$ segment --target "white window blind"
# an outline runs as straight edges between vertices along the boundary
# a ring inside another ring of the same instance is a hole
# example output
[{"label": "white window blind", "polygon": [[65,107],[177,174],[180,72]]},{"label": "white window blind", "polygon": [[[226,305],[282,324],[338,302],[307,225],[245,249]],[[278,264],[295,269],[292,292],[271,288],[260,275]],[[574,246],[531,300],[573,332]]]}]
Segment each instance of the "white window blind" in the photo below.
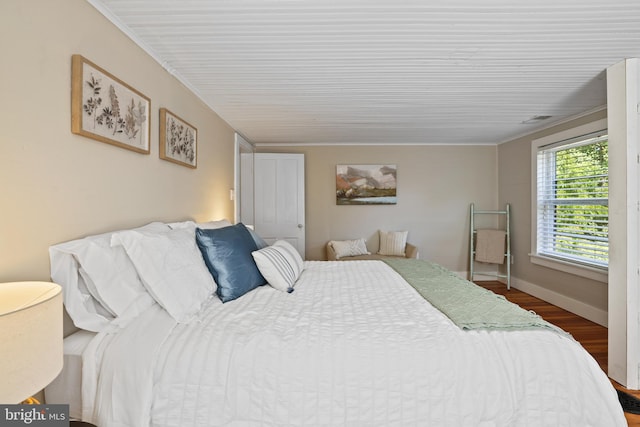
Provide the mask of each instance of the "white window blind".
[{"label": "white window blind", "polygon": [[608,264],[608,138],[605,130],[564,141],[539,147],[537,155],[537,254],[583,265],[602,268],[606,268]]}]

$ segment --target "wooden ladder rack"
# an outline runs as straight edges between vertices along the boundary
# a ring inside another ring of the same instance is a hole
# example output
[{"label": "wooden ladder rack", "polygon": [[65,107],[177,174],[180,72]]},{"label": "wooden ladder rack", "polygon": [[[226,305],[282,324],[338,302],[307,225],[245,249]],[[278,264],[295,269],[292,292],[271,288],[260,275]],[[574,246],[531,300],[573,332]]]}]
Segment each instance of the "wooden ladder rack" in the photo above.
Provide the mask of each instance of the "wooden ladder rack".
[{"label": "wooden ladder rack", "polygon": [[[510,205],[507,203],[504,210],[476,210],[472,202],[470,209],[470,281],[474,281],[474,274],[481,274],[485,276],[494,276],[498,278],[506,279],[507,285],[507,289],[510,289],[511,283],[511,251],[510,220]],[[474,271],[475,257],[475,253],[476,235],[477,231],[475,227],[475,215],[505,215],[506,248],[505,253],[506,270],[506,274],[498,273],[483,272],[479,273]]]}]

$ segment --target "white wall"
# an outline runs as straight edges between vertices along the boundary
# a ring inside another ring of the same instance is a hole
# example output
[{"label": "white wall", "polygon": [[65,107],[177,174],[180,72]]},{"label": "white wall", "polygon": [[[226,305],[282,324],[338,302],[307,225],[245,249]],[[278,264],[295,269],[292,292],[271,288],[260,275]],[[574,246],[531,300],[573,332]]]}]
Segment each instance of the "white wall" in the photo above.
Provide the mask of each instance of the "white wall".
[{"label": "white wall", "polygon": [[[4,57],[0,69],[0,116],[2,120],[0,168],[0,281],[49,279],[48,247],[52,244],[98,232],[139,225],[154,220],[175,220],[191,217],[197,220],[234,218],[234,202],[229,199],[229,189],[234,188],[234,131],[207,107],[84,0],[3,0],[0,4],[0,47]],[[436,261],[455,271],[468,270],[468,206],[472,201],[481,209],[493,209],[512,202],[513,249],[515,258],[513,276],[544,290],[607,313],[607,286],[530,264],[527,256],[530,246],[530,140],[545,135],[541,132],[498,146],[426,146],[262,147],[261,151],[299,152],[306,154],[307,228],[307,258],[325,259],[324,244],[331,239],[366,237],[374,250],[378,246],[374,240],[378,229],[409,230],[409,240],[420,247],[421,257]],[[71,54],[81,54],[151,98],[151,155],[143,155],[70,133],[70,88]],[[336,206],[335,201],[335,164],[394,163],[398,166],[398,204],[394,206]],[[198,169],[192,170],[158,159],[158,108],[167,107],[199,129]],[[600,112],[547,131],[553,133],[575,124],[607,116]]]},{"label": "white wall", "polygon": [[[3,56],[0,71],[0,113],[2,128],[0,135],[0,282],[23,280],[49,280],[48,246],[89,234],[138,225],[154,220],[175,220],[189,218],[200,220],[226,218],[233,220],[233,203],[229,198],[229,189],[233,187],[234,132],[227,124],[84,0],[3,0],[0,4],[0,50]],[[151,98],[151,154],[145,155],[72,134],[70,128],[71,55],[77,52]],[[194,170],[158,159],[159,107],[166,107],[198,128],[198,167]]]},{"label": "white wall", "polygon": [[[481,209],[497,209],[497,150],[495,146],[392,146],[388,146],[358,146],[258,147],[258,152],[288,152],[305,154],[306,194],[306,259],[325,259],[325,245],[331,239],[367,238],[369,250],[378,250],[377,230],[409,230],[408,240],[419,247],[421,258],[432,260],[454,271],[468,271],[469,219],[469,206],[472,201]],[[336,164],[395,164],[397,168],[397,205],[380,206],[336,206]]]},{"label": "white wall", "polygon": [[247,225],[254,225],[254,149],[253,145],[240,135],[236,133],[236,144],[235,151],[236,161],[235,206],[235,216],[236,222],[241,222]]},{"label": "white wall", "polygon": [[609,295],[608,372],[611,377],[628,388],[639,389],[640,340],[638,311],[640,306],[638,299],[640,297],[638,271],[640,263],[639,189],[638,154],[640,150],[640,118],[638,114],[638,108],[640,100],[640,61],[636,59],[628,59],[614,65],[607,70],[607,105],[609,117],[609,233],[610,249],[609,272]]},{"label": "white wall", "polygon": [[607,284],[534,264],[528,259],[531,248],[531,146],[533,140],[607,117],[605,109],[525,136],[498,146],[499,200],[501,204],[509,202],[512,208],[511,222],[512,238],[512,252],[514,260],[512,267],[512,285],[517,288],[603,325],[607,324]]}]

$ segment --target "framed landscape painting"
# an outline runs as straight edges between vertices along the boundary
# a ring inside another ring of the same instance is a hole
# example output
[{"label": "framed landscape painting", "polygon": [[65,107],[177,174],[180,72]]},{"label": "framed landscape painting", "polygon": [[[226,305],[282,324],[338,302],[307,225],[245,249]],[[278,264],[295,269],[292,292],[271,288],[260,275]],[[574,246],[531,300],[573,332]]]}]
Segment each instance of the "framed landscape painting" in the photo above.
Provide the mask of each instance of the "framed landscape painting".
[{"label": "framed landscape painting", "polygon": [[150,110],[150,99],[132,87],[80,55],[72,55],[72,119],[71,127],[72,133],[80,135],[148,155],[150,151],[149,137],[150,133],[150,122],[148,114]]},{"label": "framed landscape painting", "polygon": [[396,188],[397,170],[396,165],[336,165],[336,205],[393,205],[397,203]]}]

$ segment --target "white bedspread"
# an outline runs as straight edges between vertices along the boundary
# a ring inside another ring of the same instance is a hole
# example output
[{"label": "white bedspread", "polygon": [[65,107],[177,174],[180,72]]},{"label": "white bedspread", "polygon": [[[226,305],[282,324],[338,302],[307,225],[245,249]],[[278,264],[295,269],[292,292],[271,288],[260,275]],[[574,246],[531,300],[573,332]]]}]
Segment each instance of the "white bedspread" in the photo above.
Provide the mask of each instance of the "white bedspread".
[{"label": "white bedspread", "polygon": [[118,333],[100,333],[84,354],[83,391],[84,419],[101,426],[389,426],[618,426],[627,425],[614,389],[593,358],[573,339],[550,331],[473,332],[460,330],[420,296],[387,265],[379,261],[309,262],[291,295],[264,286],[226,305],[212,300],[196,322],[178,325],[156,304]]}]

